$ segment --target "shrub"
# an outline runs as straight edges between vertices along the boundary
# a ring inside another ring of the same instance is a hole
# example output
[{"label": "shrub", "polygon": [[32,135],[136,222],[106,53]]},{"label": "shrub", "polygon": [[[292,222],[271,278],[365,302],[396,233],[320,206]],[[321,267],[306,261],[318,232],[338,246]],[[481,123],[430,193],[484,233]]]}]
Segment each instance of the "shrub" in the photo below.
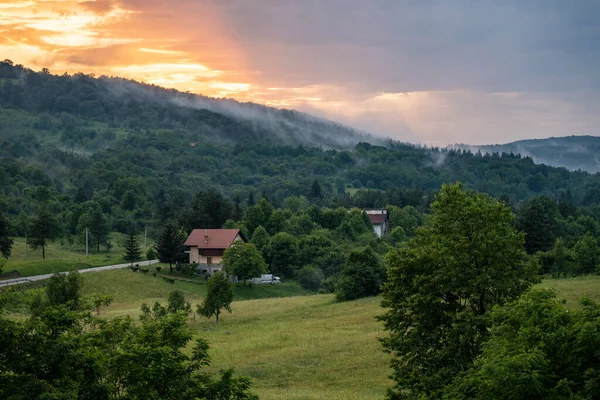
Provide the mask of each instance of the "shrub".
[{"label": "shrub", "polygon": [[322,271],[318,268],[313,266],[305,266],[299,270],[297,274],[297,278],[302,287],[308,290],[317,291],[321,287],[321,283],[323,279],[323,275]]}]

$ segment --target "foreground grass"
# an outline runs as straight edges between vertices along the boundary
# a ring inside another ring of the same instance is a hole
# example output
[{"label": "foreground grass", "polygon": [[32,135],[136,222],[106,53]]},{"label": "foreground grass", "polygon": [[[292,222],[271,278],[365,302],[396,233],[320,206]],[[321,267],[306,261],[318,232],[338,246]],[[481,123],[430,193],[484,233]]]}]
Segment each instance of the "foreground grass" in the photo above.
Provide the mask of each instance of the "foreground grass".
[{"label": "foreground grass", "polygon": [[111,234],[111,241],[114,245],[108,253],[101,248],[101,252],[95,252],[95,249],[90,249],[89,255],[86,258],[84,245],[78,244],[70,245],[57,242],[50,243],[46,250],[46,260],[42,259],[42,253],[41,249],[35,250],[29,248],[27,257],[26,258],[25,238],[16,238],[13,246],[11,255],[3,269],[4,274],[5,273],[15,270],[22,276],[29,276],[67,271],[75,269],[83,269],[100,266],[123,263],[123,249],[120,245],[121,239],[119,234]]},{"label": "foreground grass", "polygon": [[224,314],[220,323],[197,318],[192,327],[198,329],[200,336],[208,339],[211,346],[212,370],[217,370],[234,366],[237,373],[252,377],[254,390],[262,399],[382,399],[391,382],[387,378],[390,372],[388,355],[383,352],[377,338],[384,335],[381,325],[374,318],[382,312],[379,298],[371,298],[337,304],[333,295],[315,295],[299,297],[236,302],[232,305],[233,314]]}]

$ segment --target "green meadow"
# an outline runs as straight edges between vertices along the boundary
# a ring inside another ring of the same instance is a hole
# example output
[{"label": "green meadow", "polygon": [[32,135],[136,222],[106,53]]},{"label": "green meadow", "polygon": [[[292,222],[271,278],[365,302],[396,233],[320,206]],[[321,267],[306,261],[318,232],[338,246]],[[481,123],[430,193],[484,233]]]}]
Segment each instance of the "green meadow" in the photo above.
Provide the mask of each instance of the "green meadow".
[{"label": "green meadow", "polygon": [[[248,286],[236,285],[232,313],[224,313],[219,323],[197,315],[192,316],[189,324],[197,336],[209,340],[212,360],[211,372],[235,366],[236,373],[253,378],[253,391],[263,399],[382,399],[391,383],[389,379],[389,355],[383,352],[378,339],[386,334],[375,317],[383,312],[379,298],[368,298],[339,304],[332,295],[311,295],[294,282],[285,282],[279,285],[258,285]],[[113,304],[101,313],[108,318],[125,315],[137,318],[142,303],[165,302],[168,294],[175,289],[182,291],[193,306],[201,302],[207,290],[203,280],[167,273],[168,267],[163,266],[161,273],[153,277],[154,265],[149,273],[133,272],[127,269],[88,273],[83,275],[84,280],[83,295],[88,296],[111,295],[114,299]],[[553,289],[571,308],[578,308],[578,299],[585,296],[600,302],[600,277],[588,276],[575,278],[545,280],[536,287]],[[161,276],[175,278],[172,284]],[[25,291],[20,296],[31,298]]]}]

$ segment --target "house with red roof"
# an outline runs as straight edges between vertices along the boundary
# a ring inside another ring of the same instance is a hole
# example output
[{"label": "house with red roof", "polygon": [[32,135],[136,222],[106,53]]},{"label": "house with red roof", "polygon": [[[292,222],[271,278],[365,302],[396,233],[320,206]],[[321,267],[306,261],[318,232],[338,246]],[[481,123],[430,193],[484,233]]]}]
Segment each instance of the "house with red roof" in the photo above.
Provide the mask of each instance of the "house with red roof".
[{"label": "house with red roof", "polygon": [[190,264],[197,264],[201,272],[211,275],[215,272],[222,269],[222,265],[223,254],[226,249],[230,248],[233,243],[238,240],[246,241],[239,229],[193,229],[185,243],[189,253],[189,260]]},{"label": "house with red roof", "polygon": [[389,228],[389,224],[388,211],[385,209],[364,209],[369,218],[373,227],[374,231],[380,239],[386,232]]}]

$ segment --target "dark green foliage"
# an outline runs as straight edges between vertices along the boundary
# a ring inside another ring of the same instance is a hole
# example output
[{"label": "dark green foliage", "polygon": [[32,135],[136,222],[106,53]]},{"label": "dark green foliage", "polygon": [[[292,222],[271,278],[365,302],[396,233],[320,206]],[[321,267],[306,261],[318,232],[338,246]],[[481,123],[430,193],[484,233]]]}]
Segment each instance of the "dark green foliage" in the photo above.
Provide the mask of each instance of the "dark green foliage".
[{"label": "dark green foliage", "polygon": [[68,273],[61,273],[55,274],[48,280],[45,291],[48,299],[49,305],[54,306],[58,306],[62,304],[67,305],[73,309],[77,309],[80,305],[81,291],[83,280],[80,274],[76,270]]},{"label": "dark green foliage", "polygon": [[319,200],[323,198],[323,193],[321,187],[321,186],[317,180],[315,179],[312,184],[309,194],[309,197],[314,200]]},{"label": "dark green foliage", "polygon": [[487,339],[490,322],[489,313],[495,305],[502,305],[515,299],[535,281],[537,266],[528,261],[524,246],[524,234],[514,231],[512,212],[500,202],[480,193],[465,191],[461,185],[444,186],[431,207],[431,215],[408,244],[390,252],[387,257],[388,279],[384,286],[382,306],[388,309],[380,318],[390,335],[382,340],[385,347],[393,356],[392,367],[396,386],[389,393],[389,398],[440,398],[445,387],[459,374],[468,368],[479,353],[481,343]]},{"label": "dark green foliage", "polygon": [[57,237],[59,233],[59,227],[58,223],[50,211],[45,206],[39,210],[37,214],[32,220],[30,228],[29,243],[34,250],[41,247],[43,259],[45,259],[45,252],[47,245]]},{"label": "dark green foliage", "polygon": [[191,313],[191,305],[185,298],[182,292],[177,289],[169,294],[168,301],[167,310],[171,313],[175,313],[179,311],[183,311],[187,314]]},{"label": "dark green foliage", "polygon": [[371,248],[368,247],[359,251],[352,251],[349,255],[343,267],[335,289],[337,301],[343,301],[354,300],[359,298],[378,295],[381,287],[385,279],[386,272],[379,258]]},{"label": "dark green foliage", "polygon": [[540,251],[547,251],[551,249],[556,239],[558,232],[557,219],[559,212],[556,201],[550,197],[541,195],[533,197],[525,201],[517,212],[516,227],[525,233],[525,245],[527,252],[531,254]]},{"label": "dark green foliage", "polygon": [[181,223],[189,232],[193,229],[205,228],[214,229],[220,229],[227,219],[231,218],[232,212],[232,207],[229,201],[217,189],[211,189],[206,191],[202,191],[197,194],[189,205],[187,209],[182,215]]},{"label": "dark green foliage", "polygon": [[272,237],[266,250],[267,261],[270,271],[274,274],[286,277],[292,277],[298,265],[298,250],[296,241],[294,237],[288,233],[284,232],[280,232]]},{"label": "dark green foliage", "polygon": [[[209,400],[258,399],[249,392],[250,382],[247,378],[233,376],[232,370],[223,371],[216,377],[204,370],[210,363],[207,341],[196,338],[190,353],[188,344],[194,339],[187,325],[189,306],[181,296],[171,294],[167,308],[157,303],[151,308],[144,304],[138,325],[129,317],[118,317],[107,321],[91,314],[96,305],[84,306],[95,302],[80,301],[81,307],[74,309],[71,295],[65,296],[66,305],[50,300],[38,313],[25,320],[8,319],[0,313],[0,398],[10,400],[35,399],[73,399],[118,400],[175,399],[188,400],[205,399]],[[57,282],[59,287],[69,287],[66,281]],[[107,304],[106,299],[100,299],[98,305]]]},{"label": "dark green foliage", "polygon": [[202,304],[198,305],[197,310],[198,313],[208,318],[212,317],[214,314],[216,317],[216,322],[219,322],[219,316],[223,308],[230,312],[232,311],[230,306],[233,299],[233,285],[224,273],[218,271],[207,281],[207,294]]},{"label": "dark green foliage", "polygon": [[308,290],[315,291],[319,290],[321,286],[321,283],[324,277],[322,272],[319,268],[312,266],[305,266],[298,270],[296,279],[297,278],[298,282],[302,285],[302,287]]},{"label": "dark green foliage", "polygon": [[270,236],[262,225],[260,225],[255,229],[251,239],[251,241],[261,253],[261,254],[265,254],[265,250],[269,244]]},{"label": "dark green foliage", "polygon": [[481,354],[470,369],[455,379],[443,398],[454,399],[597,399],[600,392],[600,358],[598,351],[600,344],[600,307],[587,300],[582,301],[583,310],[579,312],[568,310],[564,304],[554,299],[554,294],[547,291],[530,291],[513,303],[495,309],[490,316],[493,325],[490,331],[490,337],[483,343]]},{"label": "dark green foliage", "polygon": [[9,230],[8,221],[6,217],[2,214],[0,214],[0,253],[4,258],[8,259],[10,256],[13,243],[13,239],[9,238]]},{"label": "dark green foliage", "polygon": [[124,252],[123,259],[128,262],[130,262],[133,268],[133,262],[138,261],[141,257],[141,250],[138,238],[137,238],[135,230],[132,227],[129,231],[125,239],[124,248]]},{"label": "dark green foliage", "polygon": [[222,262],[224,271],[229,275],[232,275],[242,279],[245,285],[247,280],[259,276],[267,271],[267,266],[262,256],[254,244],[250,243],[244,243],[241,239],[233,243],[230,248],[225,249]]},{"label": "dark green foliage", "polygon": [[178,226],[172,223],[167,223],[158,236],[155,247],[158,257],[161,262],[168,263],[172,273],[172,264],[179,261],[183,261],[185,254],[185,248],[184,244],[186,239],[184,233],[180,230]]}]

